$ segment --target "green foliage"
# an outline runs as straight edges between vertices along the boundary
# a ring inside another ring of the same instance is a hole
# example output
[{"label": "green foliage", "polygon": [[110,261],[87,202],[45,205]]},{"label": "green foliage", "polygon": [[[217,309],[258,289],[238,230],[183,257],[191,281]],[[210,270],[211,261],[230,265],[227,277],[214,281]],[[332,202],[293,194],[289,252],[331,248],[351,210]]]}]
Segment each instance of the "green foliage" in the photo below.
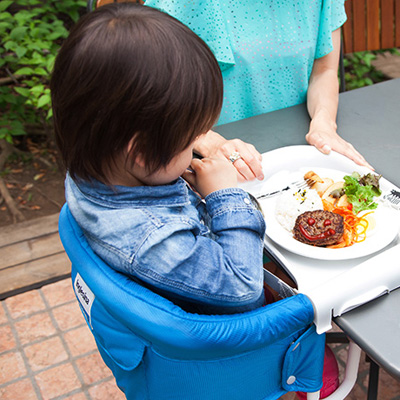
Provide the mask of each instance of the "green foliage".
[{"label": "green foliage", "polygon": [[10,84],[0,87],[0,139],[5,139],[11,143],[13,136],[26,134],[25,124],[44,124],[51,116],[51,103],[49,87],[49,80],[55,57],[63,39],[67,37],[69,27],[78,20],[80,15],[85,11],[86,0],[15,0],[0,0],[0,35],[2,43],[0,50],[0,77],[10,78]]},{"label": "green foliage", "polygon": [[[383,73],[378,70],[372,65],[372,61],[376,59],[378,53],[383,53],[382,49],[377,51],[370,51],[358,52],[347,55],[344,58],[345,76],[346,90],[350,90],[359,88],[383,81],[387,79]],[[399,50],[395,49],[384,50],[400,56]]]}]

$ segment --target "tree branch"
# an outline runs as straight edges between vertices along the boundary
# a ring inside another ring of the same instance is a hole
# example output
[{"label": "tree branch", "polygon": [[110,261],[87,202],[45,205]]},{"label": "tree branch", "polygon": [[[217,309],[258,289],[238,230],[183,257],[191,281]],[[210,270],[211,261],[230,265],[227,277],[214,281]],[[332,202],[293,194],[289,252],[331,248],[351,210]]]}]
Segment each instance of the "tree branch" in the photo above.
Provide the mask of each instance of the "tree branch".
[{"label": "tree branch", "polygon": [[7,206],[13,217],[13,222],[15,223],[17,222],[26,220],[26,219],[23,215],[18,209],[4,182],[4,181],[0,176],[0,192],[5,201]]}]

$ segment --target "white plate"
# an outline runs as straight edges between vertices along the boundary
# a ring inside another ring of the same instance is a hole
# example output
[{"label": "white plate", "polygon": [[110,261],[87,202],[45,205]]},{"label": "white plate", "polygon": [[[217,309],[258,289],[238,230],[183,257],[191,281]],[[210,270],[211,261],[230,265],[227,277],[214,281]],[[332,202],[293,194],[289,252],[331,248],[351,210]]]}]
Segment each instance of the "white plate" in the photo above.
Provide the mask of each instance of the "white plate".
[{"label": "white plate", "polygon": [[[374,217],[376,221],[376,227],[368,233],[366,240],[362,242],[346,248],[334,249],[330,249],[312,246],[299,242],[293,238],[293,234],[284,229],[275,218],[275,206],[280,197],[279,195],[269,199],[259,200],[264,213],[267,227],[266,230],[266,235],[277,244],[293,253],[307,257],[316,259],[329,260],[339,260],[352,259],[369,255],[380,250],[392,242],[399,232],[400,226],[400,222],[399,213],[392,209],[381,205],[374,211]],[[282,188],[291,183],[302,179],[305,172],[312,170],[318,174],[321,178],[328,177],[336,181],[343,180],[343,176],[351,174],[354,171],[342,171],[310,166],[304,166],[294,171],[288,170],[282,170],[264,181],[262,187],[264,193],[271,189]]]}]

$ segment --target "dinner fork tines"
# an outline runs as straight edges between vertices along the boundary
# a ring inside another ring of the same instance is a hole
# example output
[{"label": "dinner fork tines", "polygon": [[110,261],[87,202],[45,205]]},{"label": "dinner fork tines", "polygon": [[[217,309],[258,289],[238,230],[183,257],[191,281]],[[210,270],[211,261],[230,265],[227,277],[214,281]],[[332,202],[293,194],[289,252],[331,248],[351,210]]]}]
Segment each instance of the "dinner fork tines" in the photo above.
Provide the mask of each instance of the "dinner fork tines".
[{"label": "dinner fork tines", "polygon": [[394,190],[394,189],[387,193],[383,196],[383,200],[388,202],[396,208],[399,208],[400,206],[400,191]]},{"label": "dinner fork tines", "polygon": [[297,181],[290,184],[284,188],[279,190],[268,193],[262,194],[261,194],[255,197],[258,199],[263,199],[272,197],[290,189],[296,190],[300,190],[305,189],[312,186],[315,182],[311,179],[304,179],[306,180]]}]

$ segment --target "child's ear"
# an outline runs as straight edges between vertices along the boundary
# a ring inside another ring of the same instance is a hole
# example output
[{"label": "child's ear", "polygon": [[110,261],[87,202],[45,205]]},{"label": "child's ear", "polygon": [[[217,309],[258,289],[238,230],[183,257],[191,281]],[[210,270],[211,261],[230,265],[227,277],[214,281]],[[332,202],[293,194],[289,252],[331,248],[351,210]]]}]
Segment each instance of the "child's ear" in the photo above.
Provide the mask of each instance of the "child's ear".
[{"label": "child's ear", "polygon": [[145,165],[144,159],[141,153],[138,153],[136,156],[134,161],[136,165],[140,167],[141,168],[145,168],[146,163]]},{"label": "child's ear", "polygon": [[[143,157],[141,153],[137,153],[134,160],[132,160],[134,163],[135,164],[142,168],[146,167],[145,166],[145,163]],[[128,156],[133,152],[132,151],[134,144],[134,139],[131,139],[128,144],[127,148],[127,152]]]}]

